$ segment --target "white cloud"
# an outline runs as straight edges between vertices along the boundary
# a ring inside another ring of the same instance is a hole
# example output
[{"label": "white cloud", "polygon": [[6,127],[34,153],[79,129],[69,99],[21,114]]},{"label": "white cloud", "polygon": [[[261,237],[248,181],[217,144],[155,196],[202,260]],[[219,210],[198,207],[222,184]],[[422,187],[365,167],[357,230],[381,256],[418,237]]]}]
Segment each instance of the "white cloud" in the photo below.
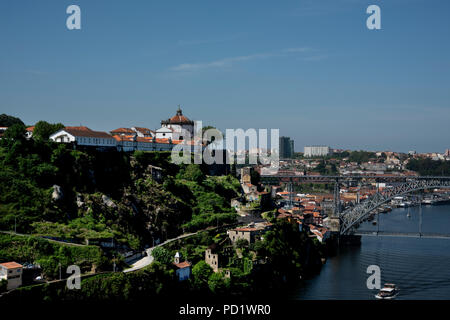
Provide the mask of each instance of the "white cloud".
[{"label": "white cloud", "polygon": [[232,65],[237,62],[248,61],[259,59],[265,59],[275,57],[281,57],[289,55],[287,54],[304,53],[312,49],[304,47],[300,47],[298,48],[290,48],[284,49],[277,53],[262,53],[243,56],[231,57],[209,62],[199,63],[184,63],[170,68],[171,71],[180,72],[195,71],[203,69],[212,68],[220,68],[233,66]]}]

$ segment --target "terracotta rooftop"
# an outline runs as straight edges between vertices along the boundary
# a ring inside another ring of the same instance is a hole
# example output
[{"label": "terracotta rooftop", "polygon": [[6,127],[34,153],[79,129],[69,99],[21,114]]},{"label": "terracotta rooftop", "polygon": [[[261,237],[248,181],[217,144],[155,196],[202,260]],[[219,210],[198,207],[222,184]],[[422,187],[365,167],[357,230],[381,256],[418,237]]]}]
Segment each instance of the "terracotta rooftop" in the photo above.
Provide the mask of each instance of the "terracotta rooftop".
[{"label": "terracotta rooftop", "polygon": [[189,263],[191,262],[186,261],[182,262],[178,263],[179,264],[174,263],[174,265],[180,269],[186,268],[191,266],[193,264]]},{"label": "terracotta rooftop", "polygon": [[111,135],[105,132],[98,131],[94,131],[84,126],[77,126],[75,127],[65,127],[63,130],[69,133],[74,136],[88,137],[93,138],[98,138],[111,139],[112,137]]},{"label": "terracotta rooftop", "polygon": [[162,121],[162,124],[193,124],[193,122],[182,114],[182,111],[179,107],[176,114],[176,115],[165,121]]},{"label": "terracotta rooftop", "polygon": [[112,134],[117,133],[127,133],[132,134],[135,132],[132,129],[128,128],[120,128],[110,131]]},{"label": "terracotta rooftop", "polygon": [[22,265],[15,262],[7,262],[5,263],[1,263],[0,265],[8,269],[12,269],[23,268],[23,266]]}]

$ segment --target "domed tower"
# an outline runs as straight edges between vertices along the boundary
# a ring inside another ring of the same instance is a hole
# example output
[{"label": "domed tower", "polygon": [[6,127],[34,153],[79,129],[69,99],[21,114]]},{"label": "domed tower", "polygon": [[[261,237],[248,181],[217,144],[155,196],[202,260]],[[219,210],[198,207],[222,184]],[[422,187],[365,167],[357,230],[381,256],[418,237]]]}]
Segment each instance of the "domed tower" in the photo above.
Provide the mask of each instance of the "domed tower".
[{"label": "domed tower", "polygon": [[168,128],[172,130],[173,134],[172,136],[174,140],[182,140],[186,139],[187,133],[190,135],[191,139],[193,138],[194,130],[194,122],[185,116],[183,114],[179,105],[178,109],[175,115],[169,119],[161,121],[161,128]]}]

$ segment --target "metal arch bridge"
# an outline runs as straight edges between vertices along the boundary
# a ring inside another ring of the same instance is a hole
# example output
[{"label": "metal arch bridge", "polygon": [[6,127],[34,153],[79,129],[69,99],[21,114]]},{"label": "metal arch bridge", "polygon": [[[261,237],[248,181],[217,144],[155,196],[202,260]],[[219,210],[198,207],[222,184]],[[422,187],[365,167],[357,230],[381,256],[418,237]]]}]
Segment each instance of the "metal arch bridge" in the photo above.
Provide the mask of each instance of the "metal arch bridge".
[{"label": "metal arch bridge", "polygon": [[411,179],[411,180],[388,189],[382,192],[379,192],[353,207],[347,209],[340,213],[339,212],[340,222],[340,234],[342,235],[352,233],[353,229],[374,210],[393,199],[394,197],[414,192],[420,190],[438,188],[450,188],[450,177],[419,177],[416,179]]},{"label": "metal arch bridge", "polygon": [[[371,212],[391,200],[395,197],[420,190],[436,188],[450,188],[450,176],[428,176],[368,175],[316,176],[279,174],[277,175],[261,175],[261,182],[267,184],[276,184],[280,182],[284,182],[288,184],[291,191],[293,183],[317,182],[325,183],[330,182],[335,182],[334,194],[335,210],[335,216],[339,216],[340,224],[340,235],[352,234],[356,226],[363,220],[370,215]],[[384,192],[379,192],[365,200],[355,206],[340,212],[339,183],[351,180],[356,181],[360,180],[381,182],[382,181],[388,181],[400,183],[394,187],[386,189]],[[292,194],[289,199],[292,203]]]}]

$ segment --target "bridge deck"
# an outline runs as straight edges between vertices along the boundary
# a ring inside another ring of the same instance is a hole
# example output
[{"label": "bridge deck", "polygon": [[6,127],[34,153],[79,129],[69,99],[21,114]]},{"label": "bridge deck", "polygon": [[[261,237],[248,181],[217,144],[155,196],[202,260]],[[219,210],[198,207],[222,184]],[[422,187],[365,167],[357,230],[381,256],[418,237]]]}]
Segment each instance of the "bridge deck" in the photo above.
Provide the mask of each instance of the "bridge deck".
[{"label": "bridge deck", "polygon": [[372,231],[357,231],[353,234],[361,236],[374,236],[395,237],[400,237],[421,238],[446,239],[450,239],[450,234],[427,233],[409,232],[396,232],[378,231],[380,232]]}]

